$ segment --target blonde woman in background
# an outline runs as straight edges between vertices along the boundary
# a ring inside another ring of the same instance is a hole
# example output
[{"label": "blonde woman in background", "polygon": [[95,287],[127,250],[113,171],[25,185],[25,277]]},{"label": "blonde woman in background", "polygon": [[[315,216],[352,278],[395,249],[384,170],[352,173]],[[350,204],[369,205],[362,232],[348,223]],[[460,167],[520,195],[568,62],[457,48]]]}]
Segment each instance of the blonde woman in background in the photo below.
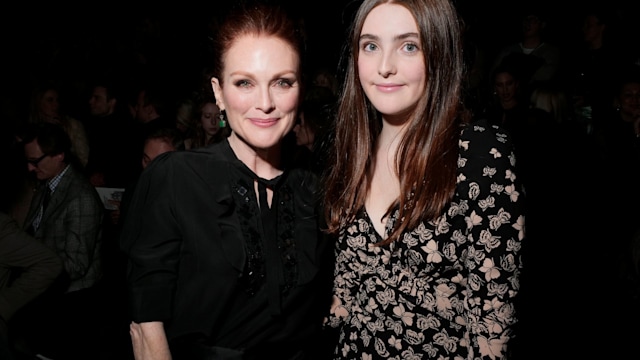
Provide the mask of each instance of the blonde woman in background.
[{"label": "blonde woman in background", "polygon": [[45,123],[49,123],[61,125],[71,140],[71,152],[77,159],[82,167],[86,167],[89,157],[90,146],[84,125],[81,121],[67,114],[60,99],[60,91],[56,85],[52,83],[43,83],[34,87],[31,95],[29,113],[29,122],[34,124]]}]

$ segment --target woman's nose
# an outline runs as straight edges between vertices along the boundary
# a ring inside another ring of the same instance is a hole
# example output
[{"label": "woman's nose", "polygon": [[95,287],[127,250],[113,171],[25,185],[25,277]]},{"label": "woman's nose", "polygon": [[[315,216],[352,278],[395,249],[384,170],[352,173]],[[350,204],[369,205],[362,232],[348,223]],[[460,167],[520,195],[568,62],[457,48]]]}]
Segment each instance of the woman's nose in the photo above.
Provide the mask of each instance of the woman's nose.
[{"label": "woman's nose", "polygon": [[271,92],[269,88],[265,88],[265,89],[260,90],[259,95],[258,108],[262,110],[262,111],[266,113],[270,113],[274,108],[274,105]]},{"label": "woman's nose", "polygon": [[394,54],[391,52],[387,53],[383,53],[379,65],[378,72],[381,76],[385,78],[396,73],[396,68]]}]

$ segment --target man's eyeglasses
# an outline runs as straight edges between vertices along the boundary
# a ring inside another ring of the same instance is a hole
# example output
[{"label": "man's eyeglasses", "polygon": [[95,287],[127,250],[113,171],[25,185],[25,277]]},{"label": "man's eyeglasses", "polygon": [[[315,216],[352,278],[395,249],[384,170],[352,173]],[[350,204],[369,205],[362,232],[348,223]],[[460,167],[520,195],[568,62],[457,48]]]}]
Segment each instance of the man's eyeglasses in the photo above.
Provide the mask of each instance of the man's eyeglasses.
[{"label": "man's eyeglasses", "polygon": [[26,160],[28,164],[30,164],[36,167],[37,167],[40,162],[46,157],[50,155],[48,154],[43,154],[43,155],[35,159],[28,159]]}]

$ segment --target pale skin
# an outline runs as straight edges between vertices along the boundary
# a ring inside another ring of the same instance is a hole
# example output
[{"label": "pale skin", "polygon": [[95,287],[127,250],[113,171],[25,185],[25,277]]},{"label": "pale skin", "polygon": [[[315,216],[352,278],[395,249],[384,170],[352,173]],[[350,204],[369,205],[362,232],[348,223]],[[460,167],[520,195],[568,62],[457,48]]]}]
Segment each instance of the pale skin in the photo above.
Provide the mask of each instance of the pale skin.
[{"label": "pale skin", "polygon": [[[226,62],[228,66],[224,73],[223,88],[219,79],[213,77],[212,84],[219,109],[226,111],[232,131],[229,137],[229,144],[239,159],[261,178],[272,179],[283,173],[280,167],[280,143],[285,136],[294,127],[300,93],[299,74],[299,56],[286,42],[274,37],[256,36],[249,35],[238,38],[226,56],[237,60]],[[270,204],[272,195],[268,188],[268,200]]]},{"label": "pale skin", "polygon": [[[271,179],[283,173],[280,167],[280,145],[282,140],[294,126],[298,107],[300,90],[299,57],[298,53],[284,41],[271,36],[244,35],[236,39],[224,56],[225,67],[222,73],[222,82],[216,78],[211,79],[218,107],[225,111],[232,131],[228,139],[230,145],[237,157],[258,176],[265,179]],[[159,322],[133,323],[129,326],[135,360],[172,360],[163,323]],[[269,205],[273,194],[268,190]]]},{"label": "pale skin", "polygon": [[[424,94],[427,75],[422,52],[419,46],[420,40],[417,24],[409,11],[402,6],[393,4],[383,4],[374,8],[367,16],[363,25],[359,44],[358,73],[363,90],[371,103],[382,115],[382,128],[375,144],[375,154],[370,187],[365,198],[365,208],[376,231],[382,238],[388,237],[385,228],[388,218],[385,214],[392,203],[400,197],[400,182],[396,167],[396,156],[400,141],[418,101]],[[347,316],[348,313],[338,298],[334,296],[330,311],[338,316]]]},{"label": "pale skin", "polygon": [[132,322],[130,326],[130,334],[133,345],[134,358],[137,360],[171,360],[172,358],[169,348],[168,343],[162,322],[148,322],[139,324]]},{"label": "pale skin", "polygon": [[418,27],[411,13],[403,5],[383,4],[373,9],[365,20],[360,38],[358,65],[359,76],[364,92],[373,105],[382,115],[382,128],[375,145],[375,160],[370,187],[365,200],[366,210],[376,230],[382,237],[386,237],[385,228],[388,217],[384,216],[388,208],[400,195],[400,184],[395,163],[395,158],[402,135],[419,99],[423,96],[426,82],[426,70],[421,49]]},{"label": "pale skin", "polygon": [[[400,140],[420,98],[424,95],[427,78],[426,68],[420,42],[418,27],[413,16],[405,7],[395,4],[383,4],[374,8],[367,16],[363,25],[359,47],[358,72],[362,87],[367,97],[382,117],[382,129],[376,141],[374,168],[372,172],[371,186],[366,196],[365,206],[376,231],[385,238],[385,228],[387,217],[383,217],[389,207],[400,195],[400,183],[396,167],[396,156]],[[347,312],[338,298],[334,296],[331,312],[339,316],[347,316]],[[482,354],[491,353],[488,343],[479,344]]]}]

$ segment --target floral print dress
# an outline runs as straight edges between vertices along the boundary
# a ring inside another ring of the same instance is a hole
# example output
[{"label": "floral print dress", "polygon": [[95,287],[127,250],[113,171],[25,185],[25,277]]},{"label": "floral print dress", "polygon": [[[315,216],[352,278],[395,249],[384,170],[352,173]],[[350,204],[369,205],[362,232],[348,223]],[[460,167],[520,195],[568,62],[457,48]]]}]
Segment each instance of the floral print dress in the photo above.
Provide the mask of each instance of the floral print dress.
[{"label": "floral print dress", "polygon": [[[336,244],[336,265],[334,285],[334,304],[325,325],[339,328],[339,341],[334,354],[335,359],[499,359],[507,357],[507,343],[512,336],[516,321],[514,301],[519,288],[519,275],[521,268],[520,250],[524,234],[523,200],[514,169],[515,161],[509,136],[499,128],[482,121],[465,127],[460,137],[456,195],[437,221],[424,222],[418,227],[403,234],[400,239],[387,246],[378,247],[373,245],[381,240],[366,212],[362,211],[354,222],[343,229]],[[388,235],[398,219],[396,210],[385,228]]]}]

